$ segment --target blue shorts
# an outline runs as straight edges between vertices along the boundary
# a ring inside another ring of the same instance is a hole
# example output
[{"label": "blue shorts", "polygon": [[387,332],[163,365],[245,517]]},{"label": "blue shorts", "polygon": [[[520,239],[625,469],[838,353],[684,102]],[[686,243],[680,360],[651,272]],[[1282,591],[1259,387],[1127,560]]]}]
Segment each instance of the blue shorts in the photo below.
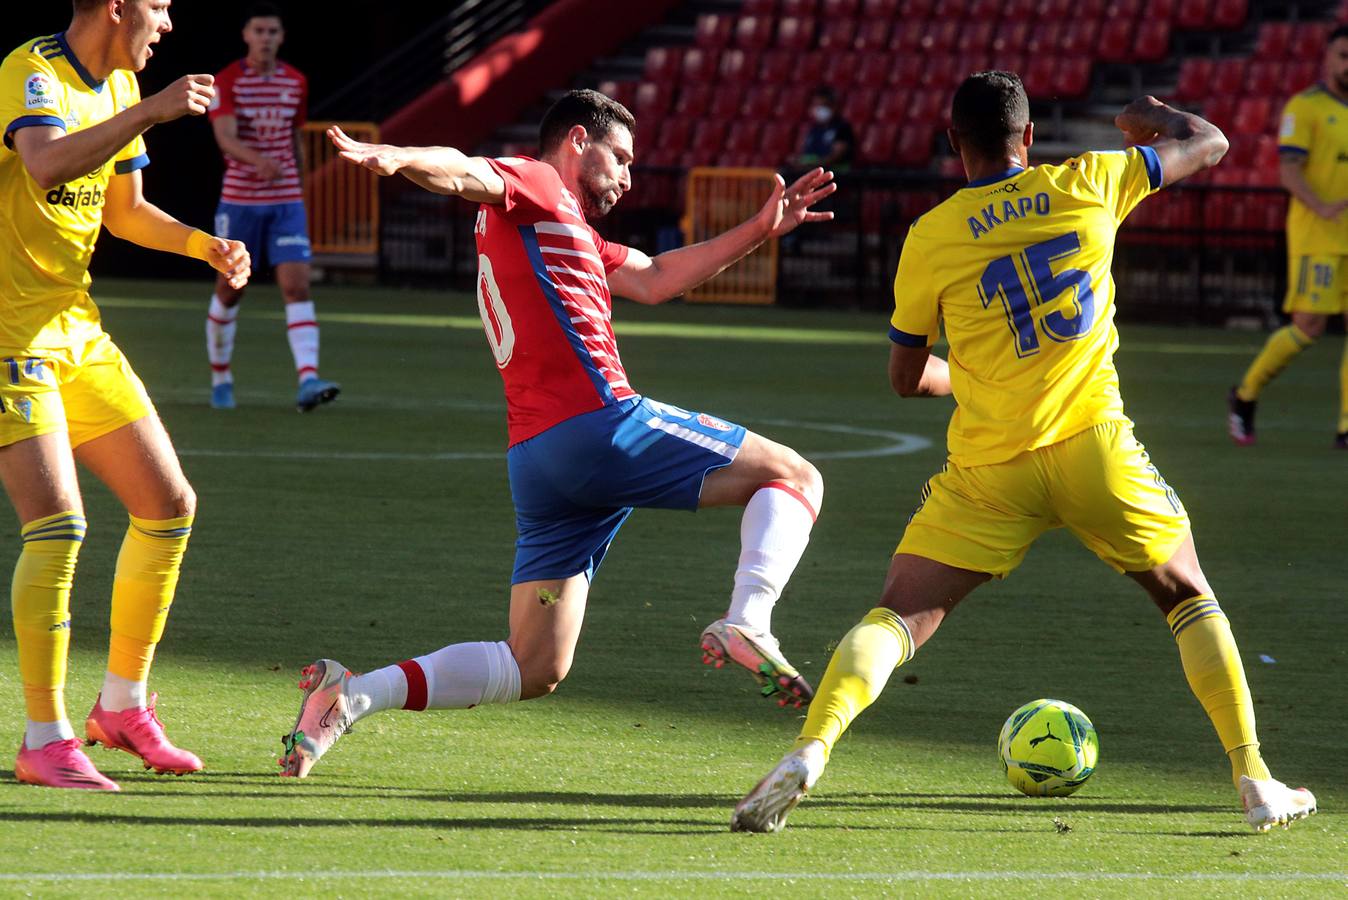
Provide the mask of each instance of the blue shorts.
[{"label": "blue shorts", "polygon": [[242,241],[250,252],[253,272],[261,272],[267,264],[273,266],[289,262],[310,262],[311,250],[304,205],[298,202],[259,205],[222,203],[218,205],[215,217],[216,235],[227,239]]},{"label": "blue shorts", "polygon": [[738,453],[746,433],[744,427],[644,398],[634,398],[568,419],[510,448],[507,455],[510,482],[517,518],[517,549],[512,583],[566,578],[582,573],[591,579],[621,526],[634,507],[697,510],[704,477],[710,471],[729,465]]}]

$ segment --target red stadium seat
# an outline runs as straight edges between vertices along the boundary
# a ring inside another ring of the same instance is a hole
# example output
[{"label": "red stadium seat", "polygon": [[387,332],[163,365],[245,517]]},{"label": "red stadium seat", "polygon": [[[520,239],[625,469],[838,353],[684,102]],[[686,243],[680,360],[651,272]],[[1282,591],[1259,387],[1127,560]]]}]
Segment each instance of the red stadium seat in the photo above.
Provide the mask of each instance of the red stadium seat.
[{"label": "red stadium seat", "polygon": [[876,165],[894,165],[894,150],[899,132],[899,124],[891,122],[878,122],[865,130],[861,137],[858,152],[859,161],[865,164]]},{"label": "red stadium seat", "polygon": [[780,121],[773,121],[764,124],[761,134],[759,148],[763,165],[772,166],[781,165],[789,157],[795,154],[799,148],[795,140],[796,124]]},{"label": "red stadium seat", "polygon": [[1106,8],[1100,10],[1096,18],[1116,18],[1137,19],[1141,16],[1143,8],[1143,0],[1116,0],[1109,3]]},{"label": "red stadium seat", "polygon": [[745,15],[764,15],[770,17],[776,16],[777,8],[777,0],[744,0],[741,13]]},{"label": "red stadium seat", "polygon": [[907,54],[916,52],[921,49],[927,26],[925,20],[918,20],[908,19],[898,23],[893,30],[889,46],[890,52]]},{"label": "red stadium seat", "polygon": [[741,83],[755,81],[759,63],[759,54],[754,51],[748,51],[732,48],[721,51],[718,70],[722,81]]},{"label": "red stadium seat", "polygon": [[955,86],[963,77],[961,62],[960,58],[951,54],[942,54],[929,57],[925,61],[921,78],[921,82],[924,87],[941,91],[947,91]]},{"label": "red stadium seat", "polygon": [[965,77],[976,72],[987,71],[993,68],[992,56],[987,52],[960,54],[955,65],[955,73],[951,85],[952,89],[962,82]]},{"label": "red stadium seat", "polygon": [[837,19],[825,21],[819,33],[818,48],[825,51],[834,52],[848,51],[853,49],[857,26],[856,20],[851,19]]},{"label": "red stadium seat", "polygon": [[1015,73],[1019,75],[1023,73],[1026,67],[1026,55],[1023,53],[1010,53],[1008,54],[996,56],[996,68]]},{"label": "red stadium seat", "polygon": [[1230,94],[1214,93],[1203,103],[1203,117],[1224,130],[1229,129],[1235,112],[1236,98]]},{"label": "red stadium seat", "polygon": [[760,60],[759,73],[759,79],[762,83],[771,84],[781,84],[790,81],[798,61],[798,54],[782,50],[769,50],[764,52]]},{"label": "red stadium seat", "polygon": [[707,51],[696,47],[688,49],[684,54],[681,68],[683,81],[711,82],[717,80],[717,72],[718,56],[715,52]]},{"label": "red stadium seat", "polygon": [[910,120],[911,92],[905,88],[890,86],[879,91],[875,113],[875,121],[880,122],[903,122]]},{"label": "red stadium seat", "polygon": [[1208,27],[1210,11],[1210,0],[1179,0],[1175,21],[1177,27],[1184,29],[1196,30]]},{"label": "red stadium seat", "polygon": [[668,82],[643,82],[635,89],[635,107],[633,111],[639,120],[646,119],[659,119],[664,117],[672,107],[674,91],[673,84]]},{"label": "red stadium seat", "polygon": [[915,55],[893,57],[890,68],[889,84],[904,89],[911,89],[919,85],[921,81],[924,64],[922,57]]},{"label": "red stadium seat", "polygon": [[1037,10],[1038,0],[1005,0],[1002,16],[1003,23],[1010,21],[1019,21],[1029,23],[1033,21]]},{"label": "red stadium seat", "polygon": [[1248,0],[1215,0],[1210,14],[1209,23],[1211,27],[1228,30],[1242,28],[1248,17]]},{"label": "red stadium seat", "polygon": [[822,79],[826,54],[819,51],[809,51],[809,52],[793,54],[795,58],[791,78],[796,83],[813,87],[821,83]]},{"label": "red stadium seat", "polygon": [[909,121],[914,124],[947,124],[949,95],[947,91],[930,89],[915,90],[911,95],[911,102],[909,114]]},{"label": "red stadium seat", "polygon": [[821,15],[828,19],[844,17],[857,17],[860,9],[860,0],[823,0],[821,7]]},{"label": "red stadium seat", "polygon": [[777,46],[782,49],[802,51],[810,49],[814,41],[815,27],[815,19],[807,18],[784,17],[779,22],[777,32]]},{"label": "red stadium seat", "polygon": [[[891,21],[898,18],[901,4],[900,0],[862,0],[861,6],[862,14],[865,19],[877,19]],[[825,9],[828,9],[828,0],[825,0]]]},{"label": "red stadium seat", "polygon": [[966,24],[970,24],[982,22],[993,23],[1001,17],[1002,0],[971,0],[967,11],[968,19]]},{"label": "red stadium seat", "polygon": [[1319,23],[1303,23],[1296,30],[1288,48],[1290,58],[1300,61],[1313,60],[1318,61],[1324,52],[1328,31],[1327,27]]},{"label": "red stadium seat", "polygon": [[1260,137],[1259,135],[1228,135],[1230,148],[1228,152],[1221,162],[1222,166],[1243,169],[1252,168]]},{"label": "red stadium seat", "polygon": [[1173,22],[1177,12],[1177,0],[1147,0],[1143,13],[1144,20]]},{"label": "red stadium seat", "polygon": [[932,17],[938,0],[899,0],[899,17],[905,20],[924,19]]},{"label": "red stadium seat", "polygon": [[1097,55],[1099,59],[1109,62],[1127,62],[1133,59],[1136,22],[1130,19],[1109,19],[1101,30]]},{"label": "red stadium seat", "polygon": [[1263,60],[1256,60],[1247,64],[1244,74],[1243,92],[1248,95],[1269,96],[1278,92],[1283,71],[1288,67],[1286,63]]},{"label": "red stadium seat", "polygon": [[738,118],[741,114],[744,92],[743,88],[739,85],[722,83],[714,86],[709,112],[710,118],[730,120]]},{"label": "red stadium seat", "polygon": [[702,14],[697,17],[695,29],[695,41],[696,45],[705,49],[720,49],[729,45],[733,37],[735,20],[732,15]]},{"label": "red stadium seat", "polygon": [[1058,23],[1068,20],[1073,16],[1074,8],[1074,0],[1041,0],[1037,5],[1035,15],[1040,23]]},{"label": "red stadium seat", "polygon": [[970,0],[938,0],[933,4],[930,18],[937,20],[944,20],[963,21],[968,18],[967,11]]},{"label": "red stadium seat", "polygon": [[1279,61],[1287,57],[1294,31],[1294,24],[1287,22],[1267,22],[1260,26],[1253,56],[1256,60]]},{"label": "red stadium seat", "polygon": [[1155,62],[1166,58],[1169,52],[1171,37],[1171,24],[1166,21],[1142,21],[1139,25],[1133,50],[1133,59],[1140,62]]},{"label": "red stadium seat", "polygon": [[703,119],[697,123],[694,129],[691,147],[692,152],[706,154],[710,157],[720,152],[725,143],[730,123],[724,120],[712,119]]},{"label": "red stadium seat", "polygon": [[1256,143],[1250,166],[1251,170],[1255,173],[1257,183],[1262,186],[1280,186],[1280,160],[1277,137],[1270,135],[1259,135],[1254,139]]},{"label": "red stadium seat", "polygon": [[954,50],[960,31],[960,22],[955,19],[945,21],[935,21],[928,23],[920,45],[923,51],[927,53],[947,53]]},{"label": "red stadium seat", "polygon": [[901,167],[924,168],[930,163],[933,146],[935,130],[906,124],[900,131],[895,148],[895,160]]},{"label": "red stadium seat", "polygon": [[1040,54],[1030,58],[1025,70],[1021,74],[1027,95],[1032,99],[1045,99],[1052,96],[1054,89],[1054,84],[1058,62],[1052,55]]},{"label": "red stadium seat", "polygon": [[1100,19],[1084,19],[1071,22],[1062,31],[1059,44],[1059,51],[1064,57],[1093,56],[1096,52],[1101,28]]},{"label": "red stadium seat", "polygon": [[1050,22],[1042,25],[1036,24],[1031,30],[1024,51],[1032,57],[1051,56],[1057,55],[1062,33],[1063,27],[1059,22]]},{"label": "red stadium seat", "polygon": [[781,0],[779,9],[781,16],[812,17],[816,14],[817,0]]},{"label": "red stadium seat", "polygon": [[680,153],[687,149],[692,135],[692,120],[676,116],[665,120],[659,128],[658,149],[667,150]]},{"label": "red stadium seat", "polygon": [[855,79],[860,62],[859,54],[852,51],[825,54],[823,81],[836,90],[841,90],[851,85]]},{"label": "red stadium seat", "polygon": [[887,50],[893,28],[891,21],[882,19],[862,20],[855,34],[854,48],[863,52],[882,52]]},{"label": "red stadium seat", "polygon": [[680,85],[678,97],[674,107],[674,116],[690,119],[700,119],[706,115],[711,103],[712,87],[706,84],[690,83]]},{"label": "red stadium seat", "polygon": [[799,85],[789,85],[780,90],[778,102],[779,106],[778,117],[784,121],[796,125],[803,121],[808,111],[808,107],[813,86]]},{"label": "red stadium seat", "polygon": [[619,102],[631,110],[635,104],[637,83],[630,81],[621,81],[607,80],[599,83],[595,88],[598,92]]},{"label": "red stadium seat", "polygon": [[991,21],[967,22],[962,28],[955,48],[963,54],[986,52],[990,50],[995,31],[995,27]]},{"label": "red stadium seat", "polygon": [[1174,96],[1177,101],[1188,102],[1202,99],[1210,93],[1213,74],[1214,62],[1208,57],[1190,57],[1185,59],[1181,65],[1178,81]]},{"label": "red stadium seat", "polygon": [[887,54],[881,53],[858,53],[859,61],[855,79],[856,84],[863,87],[878,88],[888,84],[891,62]]},{"label": "red stadium seat", "polygon": [[780,89],[775,85],[766,85],[758,84],[748,88],[744,95],[740,112],[747,119],[764,121],[777,118],[779,113],[778,106]]},{"label": "red stadium seat", "polygon": [[643,73],[646,80],[656,82],[677,80],[681,66],[684,50],[677,47],[653,47],[647,50]]},{"label": "red stadium seat", "polygon": [[878,101],[878,92],[875,88],[856,87],[847,93],[842,106],[842,117],[854,126],[866,125],[876,119],[876,109]]},{"label": "red stadium seat", "polygon": [[1279,93],[1284,99],[1307,88],[1318,80],[1320,72],[1320,65],[1318,61],[1308,60],[1286,64],[1283,71],[1279,88]]},{"label": "red stadium seat", "polygon": [[1058,60],[1053,83],[1053,92],[1056,97],[1063,99],[1072,99],[1084,96],[1089,90],[1091,82],[1092,61],[1090,57],[1080,56]]},{"label": "red stadium seat", "polygon": [[735,33],[735,45],[742,48],[761,50],[766,48],[772,42],[773,19],[768,16],[742,16],[736,24]]},{"label": "red stadium seat", "polygon": [[1004,19],[998,27],[994,37],[991,49],[993,53],[999,57],[1009,53],[1019,53],[1023,52],[1028,42],[1031,26],[1029,22],[1021,20]]},{"label": "red stadium seat", "polygon": [[761,123],[749,121],[740,121],[733,124],[726,139],[725,149],[732,152],[741,152],[754,153],[758,150],[760,137],[762,128]]},{"label": "red stadium seat", "polygon": [[1238,58],[1220,60],[1214,65],[1211,84],[1209,86],[1209,94],[1235,95],[1240,93],[1243,88],[1246,60]]}]

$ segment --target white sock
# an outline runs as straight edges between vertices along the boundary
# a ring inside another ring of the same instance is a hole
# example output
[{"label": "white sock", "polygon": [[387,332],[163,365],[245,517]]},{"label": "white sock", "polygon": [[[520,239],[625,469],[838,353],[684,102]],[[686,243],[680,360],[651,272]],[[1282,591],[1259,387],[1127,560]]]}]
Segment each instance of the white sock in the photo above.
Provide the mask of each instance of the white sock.
[{"label": "white sock", "polygon": [[778,481],[760,487],[746,504],[741,525],[741,553],[734,581],[727,621],[770,633],[772,609],[806,549],[816,513],[801,494]]},{"label": "white sock", "polygon": [[30,750],[36,750],[54,741],[71,739],[76,736],[69,720],[63,719],[53,722],[38,722],[28,719],[26,723],[24,744]]},{"label": "white sock", "polygon": [[288,339],[294,359],[298,378],[301,383],[310,378],[316,377],[318,373],[319,345],[319,331],[316,315],[315,307],[312,301],[285,303]]},{"label": "white sock", "polygon": [[516,702],[520,699],[521,679],[518,666],[507,642],[475,642],[451,645],[426,655],[352,678],[348,686],[353,716],[359,718],[384,709],[399,707],[407,709],[463,709],[483,704]]},{"label": "white sock", "polygon": [[237,325],[238,306],[225,307],[214,293],[210,302],[206,324],[206,338],[208,357],[212,371],[212,386],[233,381],[230,365],[232,356]]},{"label": "white sock", "polygon": [[119,712],[129,709],[147,707],[147,683],[143,681],[133,681],[106,671],[99,702],[103,709],[109,712]]}]

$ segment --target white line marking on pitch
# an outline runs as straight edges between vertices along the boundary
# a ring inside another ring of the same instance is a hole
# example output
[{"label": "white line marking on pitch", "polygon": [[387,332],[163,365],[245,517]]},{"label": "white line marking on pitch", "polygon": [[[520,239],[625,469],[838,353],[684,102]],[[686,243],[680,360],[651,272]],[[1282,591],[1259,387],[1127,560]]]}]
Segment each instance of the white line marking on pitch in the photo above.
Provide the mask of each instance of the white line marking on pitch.
[{"label": "white line marking on pitch", "polygon": [[408,870],[338,871],[328,869],[303,872],[273,871],[205,873],[0,873],[0,882],[277,880],[301,880],[312,878],[329,884],[342,879],[401,879],[482,880],[528,879],[562,881],[621,881],[630,882],[675,880],[739,882],[744,881],[881,882],[944,881],[1104,881],[1127,882],[1133,881],[1226,882],[1348,882],[1348,873],[1180,873],[1094,872],[937,872],[913,871],[868,873],[665,871],[570,872],[526,871],[521,872],[458,870],[418,871]]},{"label": "white line marking on pitch", "polygon": [[[345,451],[185,448],[179,448],[177,452],[180,457],[257,458],[288,460],[380,461],[453,461],[502,459],[505,453],[497,451],[395,452],[371,451]],[[802,422],[794,420],[761,420],[763,424],[842,434],[883,438],[887,443],[877,447],[857,450],[805,451],[801,455],[814,460],[869,458],[916,453],[929,447],[933,443],[925,437],[879,429],[862,428],[839,424]]]}]

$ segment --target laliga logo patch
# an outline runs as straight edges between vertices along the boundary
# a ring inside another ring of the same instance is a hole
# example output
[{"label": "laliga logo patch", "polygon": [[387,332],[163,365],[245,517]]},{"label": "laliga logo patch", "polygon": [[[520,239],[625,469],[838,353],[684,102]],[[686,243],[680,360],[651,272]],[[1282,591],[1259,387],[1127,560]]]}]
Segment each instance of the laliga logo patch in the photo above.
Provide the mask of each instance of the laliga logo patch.
[{"label": "laliga logo patch", "polygon": [[42,74],[35,73],[26,80],[25,87],[26,107],[30,109],[48,107],[54,104],[53,88],[50,79]]},{"label": "laliga logo patch", "polygon": [[728,432],[732,429],[731,425],[721,420],[715,418],[704,413],[700,413],[697,417],[697,422],[705,427],[724,432]]},{"label": "laliga logo patch", "polygon": [[25,397],[11,401],[13,407],[16,413],[27,423],[31,423],[32,403],[31,399]]}]

